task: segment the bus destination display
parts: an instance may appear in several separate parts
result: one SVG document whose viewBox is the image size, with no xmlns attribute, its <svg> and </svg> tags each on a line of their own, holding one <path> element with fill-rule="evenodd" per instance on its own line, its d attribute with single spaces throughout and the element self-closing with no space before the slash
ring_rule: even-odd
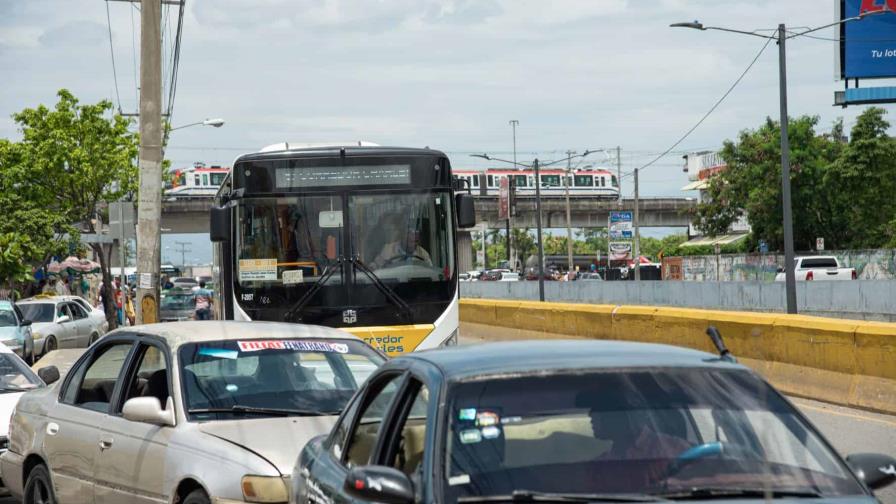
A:
<svg viewBox="0 0 896 504">
<path fill-rule="evenodd" d="M 399 165 L 365 165 L 353 166 L 319 167 L 281 168 L 276 169 L 276 187 L 286 189 L 328 186 L 366 186 L 404 184 L 410 184 L 410 165 L 401 164 Z"/>
</svg>

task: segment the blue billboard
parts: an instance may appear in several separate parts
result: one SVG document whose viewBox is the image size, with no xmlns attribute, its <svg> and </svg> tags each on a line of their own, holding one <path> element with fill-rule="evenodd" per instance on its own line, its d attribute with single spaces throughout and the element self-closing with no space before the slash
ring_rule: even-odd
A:
<svg viewBox="0 0 896 504">
<path fill-rule="evenodd" d="M 848 22 L 841 25 L 841 77 L 846 79 L 875 78 L 889 78 L 896 77 L 896 0 L 841 0 L 841 19 L 856 17 L 862 14 L 868 14 L 863 19 Z"/>
</svg>

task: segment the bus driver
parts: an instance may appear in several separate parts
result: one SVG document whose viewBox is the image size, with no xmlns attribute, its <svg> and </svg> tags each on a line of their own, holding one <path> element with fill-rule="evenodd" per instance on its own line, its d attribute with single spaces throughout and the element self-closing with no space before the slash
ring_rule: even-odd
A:
<svg viewBox="0 0 896 504">
<path fill-rule="evenodd" d="M 432 260 L 428 252 L 419 245 L 419 231 L 407 225 L 405 217 L 399 213 L 386 214 L 382 221 L 384 231 L 391 240 L 386 243 L 371 264 L 371 269 L 375 270 L 399 263 L 415 260 L 423 262 L 432 267 Z"/>
</svg>

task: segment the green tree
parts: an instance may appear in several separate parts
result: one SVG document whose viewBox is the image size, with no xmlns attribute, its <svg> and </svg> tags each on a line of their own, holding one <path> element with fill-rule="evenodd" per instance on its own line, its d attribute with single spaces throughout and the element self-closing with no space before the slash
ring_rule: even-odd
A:
<svg viewBox="0 0 896 504">
<path fill-rule="evenodd" d="M 128 130 L 131 121 L 113 113 L 112 103 L 106 99 L 94 104 L 81 104 L 68 90 L 62 89 L 57 94 L 59 99 L 53 110 L 41 105 L 35 108 L 27 108 L 12 116 L 22 131 L 22 139 L 15 148 L 18 159 L 13 171 L 15 182 L 22 188 L 21 197 L 25 200 L 39 203 L 39 207 L 49 211 L 59 222 L 76 223 L 78 228 L 88 233 L 97 233 L 103 221 L 108 222 L 105 208 L 107 203 L 133 197 L 137 187 L 137 165 L 138 135 Z M 111 277 L 109 271 L 111 246 L 91 242 L 90 247 L 99 257 L 106 291 L 111 293 Z M 111 313 L 111 296 L 106 296 L 107 313 Z M 115 324 L 110 316 L 110 326 Z"/>
</svg>

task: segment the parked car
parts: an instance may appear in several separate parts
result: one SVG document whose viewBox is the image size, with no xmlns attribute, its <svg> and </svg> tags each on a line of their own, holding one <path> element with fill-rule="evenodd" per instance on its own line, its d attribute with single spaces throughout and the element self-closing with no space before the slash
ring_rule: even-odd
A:
<svg viewBox="0 0 896 504">
<path fill-rule="evenodd" d="M 32 321 L 32 332 L 34 341 L 35 355 L 43 355 L 58 348 L 84 348 L 98 340 L 108 326 L 104 316 L 101 320 L 86 310 L 77 302 L 68 300 L 63 296 L 35 296 L 15 303 L 26 318 Z"/>
<path fill-rule="evenodd" d="M 514 281 L 519 280 L 519 275 L 508 269 L 497 269 L 484 270 L 479 277 L 479 281 Z"/>
<path fill-rule="evenodd" d="M 584 273 L 580 273 L 577 280 L 590 281 L 602 281 L 603 279 L 599 273 L 591 272 Z"/>
<path fill-rule="evenodd" d="M 26 318 L 22 312 L 10 301 L 0 300 L 0 344 L 17 354 L 29 364 L 33 364 L 35 355 L 34 350 L 34 341 L 31 328 L 32 322 Z"/>
<path fill-rule="evenodd" d="M 100 336 L 104 335 L 108 330 L 108 321 L 105 313 L 103 309 L 92 305 L 87 300 L 80 296 L 71 295 L 69 296 L 60 296 L 61 299 L 74 302 L 81 306 L 84 310 L 88 312 L 90 318 L 95 320 L 100 325 Z"/>
<path fill-rule="evenodd" d="M 331 328 L 282 323 L 205 321 L 166 323 L 124 328 L 109 333 L 81 356 L 61 382 L 24 395 L 13 413 L 9 450 L 0 456 L 0 471 L 11 494 L 29 504 L 40 502 L 177 502 L 187 504 L 238 502 L 287 502 L 289 479 L 297 454 L 307 440 L 330 429 L 340 411 L 362 383 L 386 358 L 380 353 L 353 335 Z M 47 382 L 58 380 L 59 372 L 52 366 L 39 370 Z"/>
<path fill-rule="evenodd" d="M 160 309 L 160 321 L 165 322 L 192 320 L 194 317 L 195 306 L 194 305 L 194 295 L 192 291 L 183 289 L 170 289 L 163 294 L 161 298 Z"/>
<path fill-rule="evenodd" d="M 340 417 L 330 434 L 313 438 L 302 451 L 293 472 L 294 503 L 414 503 L 617 502 L 724 499 L 752 502 L 822 497 L 828 502 L 876 502 L 870 490 L 893 482 L 891 456 L 861 454 L 843 460 L 810 422 L 785 398 L 754 372 L 721 356 L 672 346 L 612 341 L 525 341 L 417 352 L 392 359 L 371 376 Z"/>
<path fill-rule="evenodd" d="M 6 451 L 8 446 L 9 420 L 20 398 L 25 392 L 33 389 L 45 387 L 44 383 L 30 367 L 11 349 L 0 343 L 0 454 Z M 8 495 L 8 491 L 2 485 L 0 480 L 0 496 Z"/>
<path fill-rule="evenodd" d="M 837 258 L 833 256 L 808 256 L 795 258 L 795 271 L 796 281 L 837 281 L 854 280 L 858 277 L 855 268 L 847 268 L 841 267 Z M 784 268 L 779 268 L 774 281 L 783 283 L 786 279 Z"/>
</svg>

